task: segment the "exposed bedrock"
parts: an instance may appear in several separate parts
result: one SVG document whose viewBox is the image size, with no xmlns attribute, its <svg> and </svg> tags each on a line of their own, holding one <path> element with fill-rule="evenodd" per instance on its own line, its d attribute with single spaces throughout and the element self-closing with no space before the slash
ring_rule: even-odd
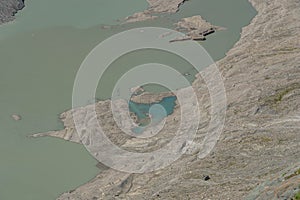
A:
<svg viewBox="0 0 300 200">
<path fill-rule="evenodd" d="M 134 14 L 133 15 L 126 18 L 125 17 L 125 22 L 132 22 L 143 21 L 157 18 L 157 16 L 153 16 L 153 15 L 163 13 L 174 13 L 178 11 L 180 6 L 181 5 L 186 1 L 184 0 L 147 0 L 149 7 L 145 10 L 143 12 L 139 12 Z"/>
<path fill-rule="evenodd" d="M 11 21 L 14 19 L 15 14 L 25 6 L 24 4 L 24 0 L 1 0 L 0 3 L 0 24 Z"/>
</svg>

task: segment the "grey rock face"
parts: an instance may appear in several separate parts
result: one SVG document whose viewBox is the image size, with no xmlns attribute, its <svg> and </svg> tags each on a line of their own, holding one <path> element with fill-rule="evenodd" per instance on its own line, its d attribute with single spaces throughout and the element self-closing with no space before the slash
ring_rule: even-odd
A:
<svg viewBox="0 0 300 200">
<path fill-rule="evenodd" d="M 0 24 L 11 21 L 14 19 L 14 15 L 20 10 L 23 8 L 24 8 L 24 0 L 1 0 L 0 3 Z"/>
</svg>

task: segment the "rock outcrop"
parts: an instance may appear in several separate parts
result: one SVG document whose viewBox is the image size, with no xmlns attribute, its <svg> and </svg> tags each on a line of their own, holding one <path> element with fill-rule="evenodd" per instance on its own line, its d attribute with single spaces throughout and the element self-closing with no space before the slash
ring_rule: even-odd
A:
<svg viewBox="0 0 300 200">
<path fill-rule="evenodd" d="M 186 36 L 172 39 L 170 42 L 182 41 L 189 40 L 206 40 L 206 36 L 213 33 L 218 30 L 223 30 L 224 28 L 212 25 L 197 14 L 196 16 L 189 17 L 181 19 L 178 23 L 175 24 L 177 30 L 187 34 Z M 159 17 L 154 14 L 167 13 L 174 13 L 178 11 L 180 6 L 186 1 L 184 0 L 148 0 L 149 8 L 143 12 L 139 12 L 125 18 L 123 23 L 129 23 L 150 20 L 156 19 Z"/>
<path fill-rule="evenodd" d="M 0 24 L 11 21 L 14 19 L 14 15 L 20 10 L 24 7 L 24 0 L 1 0 L 0 3 Z"/>
<path fill-rule="evenodd" d="M 176 30 L 179 31 L 186 33 L 186 37 L 176 38 L 170 41 L 171 42 L 187 40 L 206 40 L 206 36 L 211 34 L 218 30 L 223 30 L 224 28 L 212 25 L 201 17 L 202 16 L 196 15 L 198 16 L 187 17 L 189 18 L 184 18 L 177 23 L 176 24 Z"/>
<path fill-rule="evenodd" d="M 141 21 L 152 20 L 158 18 L 157 16 L 153 16 L 147 13 L 143 12 L 140 12 L 136 13 L 131 16 L 126 17 L 125 19 L 126 23 L 129 23 Z"/>
<path fill-rule="evenodd" d="M 17 114 L 14 114 L 10 116 L 16 121 L 18 121 L 22 119 L 22 117 L 21 116 Z"/>
<path fill-rule="evenodd" d="M 152 13 L 174 13 L 178 11 L 181 4 L 182 4 L 186 1 L 184 0 L 147 0 L 149 4 L 149 6 L 148 11 Z"/>
<path fill-rule="evenodd" d="M 125 18 L 125 21 L 126 23 L 131 22 L 143 21 L 157 18 L 157 16 L 153 16 L 153 15 L 163 13 L 174 13 L 178 11 L 181 4 L 182 5 L 183 4 L 185 0 L 147 0 L 147 1 L 149 5 L 148 9 L 147 9 L 142 12 L 140 12 L 136 13 L 131 16 Z"/>
<path fill-rule="evenodd" d="M 296 0 L 249 0 L 259 13 L 249 25 L 242 30 L 241 38 L 234 47 L 227 53 L 226 57 L 217 63 L 222 73 L 226 90 L 228 106 L 224 130 L 218 143 L 210 155 L 202 159 L 197 158 L 197 149 L 183 156 L 172 165 L 161 170 L 150 173 L 140 174 L 130 174 L 109 169 L 105 170 L 89 182 L 69 192 L 63 193 L 58 200 L 77 199 L 89 200 L 94 199 L 225 199 L 284 199 L 279 195 L 264 196 L 260 193 L 267 190 L 260 189 L 259 194 L 255 194 L 258 185 L 264 186 L 266 180 L 274 180 L 283 171 L 293 165 L 297 165 L 300 159 L 300 137 L 299 133 L 300 109 L 300 2 Z M 135 148 L 139 151 L 156 149 L 165 144 L 172 138 L 172 131 L 177 130 L 179 109 L 175 109 L 174 113 L 168 117 L 167 130 L 148 143 L 130 137 L 126 137 L 112 124 L 108 126 L 112 121 L 111 115 L 104 112 L 109 110 L 109 101 L 96 103 L 103 106 L 99 117 L 106 122 L 106 126 L 110 132 L 108 136 L 113 142 L 127 149 Z M 200 101 L 201 119 L 200 126 L 194 141 L 199 141 L 208 130 L 208 123 L 210 119 L 210 107 L 209 94 L 204 82 L 199 75 L 193 84 L 197 88 Z M 70 140 L 75 140 L 76 134 L 72 120 L 71 110 L 62 115 L 66 128 L 62 131 L 54 132 L 50 134 Z M 281 186 L 278 194 L 293 196 L 298 190 L 291 191 L 293 187 Z M 298 174 L 290 177 L 288 184 L 300 185 Z M 85 109 L 76 111 L 83 116 Z M 210 180 L 204 180 L 203 176 L 209 176 Z"/>
<path fill-rule="evenodd" d="M 211 34 L 218 30 L 223 30 L 224 28 L 212 25 L 197 14 L 196 16 L 184 18 L 175 24 L 176 30 L 181 32 L 186 33 L 186 36 L 172 39 L 170 42 L 182 41 L 189 40 L 206 40 L 206 36 Z M 178 11 L 180 6 L 186 1 L 183 0 L 148 0 L 149 8 L 143 12 L 139 12 L 125 18 L 123 23 L 129 23 L 143 21 L 156 19 L 159 17 L 154 14 L 167 13 L 174 13 Z"/>
</svg>

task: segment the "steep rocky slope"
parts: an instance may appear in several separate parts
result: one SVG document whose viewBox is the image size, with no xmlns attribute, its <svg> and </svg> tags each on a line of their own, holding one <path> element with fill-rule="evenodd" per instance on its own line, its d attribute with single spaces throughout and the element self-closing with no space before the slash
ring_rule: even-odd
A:
<svg viewBox="0 0 300 200">
<path fill-rule="evenodd" d="M 24 0 L 1 0 L 0 3 L 0 24 L 10 21 L 14 19 L 14 15 L 20 10 L 24 7 Z"/>
<path fill-rule="evenodd" d="M 228 52 L 226 57 L 217 63 L 222 73 L 226 90 L 228 106 L 224 130 L 214 150 L 206 158 L 198 159 L 197 149 L 183 156 L 172 165 L 164 169 L 155 172 L 142 174 L 128 174 L 110 169 L 106 169 L 91 181 L 74 190 L 63 194 L 57 199 L 82 199 L 86 200 L 95 199 L 221 199 L 292 199 L 298 190 L 294 190 L 295 186 L 300 185 L 298 174 L 290 177 L 288 182 L 290 187 L 285 187 L 283 182 L 277 181 L 289 169 L 288 175 L 294 173 L 300 159 L 300 17 L 300 2 L 296 0 L 249 0 L 258 12 L 257 16 L 252 20 L 251 24 L 244 28 L 239 42 Z M 195 141 L 197 142 L 207 130 L 208 121 L 210 117 L 210 107 L 208 91 L 203 80 L 198 76 L 193 85 L 198 89 L 202 115 L 201 122 Z M 141 151 L 146 144 L 129 137 L 120 137 L 119 129 L 111 129 L 109 137 L 117 144 L 129 149 L 141 145 Z M 62 115 L 67 129 L 49 134 L 79 142 L 71 118 L 71 112 L 67 112 Z M 167 142 L 171 131 L 177 127 L 175 118 L 179 114 L 177 109 L 170 117 L 169 130 L 160 135 L 157 143 L 158 147 Z M 109 110 L 109 101 L 98 103 L 101 109 Z M 100 117 L 110 122 L 111 118 L 109 114 L 100 113 Z M 264 191 L 267 191 L 267 195 L 263 195 Z M 275 183 L 269 185 L 265 182 Z M 292 170 L 290 166 L 295 166 Z"/>
</svg>

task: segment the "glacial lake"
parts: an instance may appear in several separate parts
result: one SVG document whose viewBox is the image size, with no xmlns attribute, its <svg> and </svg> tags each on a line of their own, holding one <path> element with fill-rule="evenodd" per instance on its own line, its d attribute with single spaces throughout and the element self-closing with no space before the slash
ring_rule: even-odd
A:
<svg viewBox="0 0 300 200">
<path fill-rule="evenodd" d="M 129 102 L 129 111 L 135 114 L 135 115 L 137 119 L 138 127 L 133 128 L 133 132 L 137 134 L 139 134 L 145 130 L 150 123 L 156 124 L 162 121 L 167 116 L 172 114 L 175 108 L 176 104 L 176 96 L 167 96 L 169 97 L 165 97 L 161 100 L 162 101 L 145 104 L 146 103 L 138 103 L 130 101 Z"/>
<path fill-rule="evenodd" d="M 119 20 L 138 11 L 144 10 L 147 6 L 146 1 L 138 0 L 67 0 L 63 1 L 59 0 L 27 0 L 25 8 L 17 14 L 15 21 L 0 26 L 0 162 L 0 200 L 51 200 L 56 198 L 62 193 L 80 186 L 94 177 L 100 171 L 96 166 L 97 162 L 86 150 L 82 145 L 75 144 L 54 138 L 40 138 L 34 139 L 26 137 L 33 133 L 62 129 L 63 125 L 59 120 L 59 114 L 71 108 L 73 82 L 77 71 L 85 56 L 100 42 L 112 35 L 124 30 L 137 27 L 152 26 L 171 28 L 176 21 L 181 18 L 199 14 L 213 24 L 228 28 L 209 37 L 208 40 L 201 43 L 215 60 L 221 59 L 240 37 L 241 28 L 249 23 L 256 13 L 247 0 L 230 0 L 226 1 L 212 0 L 191 0 L 186 2 L 178 13 L 168 16 L 162 19 L 125 25 L 114 26 L 110 29 L 103 29 L 103 25 L 117 25 Z M 106 79 L 100 82 L 97 97 L 101 99 L 109 99 L 114 82 L 124 73 L 138 64 L 153 62 L 164 63 L 179 69 L 181 73 L 195 74 L 195 70 L 184 61 L 169 53 L 163 53 L 153 50 L 146 50 L 138 52 L 134 52 L 115 61 L 107 72 Z M 22 120 L 14 121 L 11 117 L 12 113 L 22 115 Z"/>
</svg>

